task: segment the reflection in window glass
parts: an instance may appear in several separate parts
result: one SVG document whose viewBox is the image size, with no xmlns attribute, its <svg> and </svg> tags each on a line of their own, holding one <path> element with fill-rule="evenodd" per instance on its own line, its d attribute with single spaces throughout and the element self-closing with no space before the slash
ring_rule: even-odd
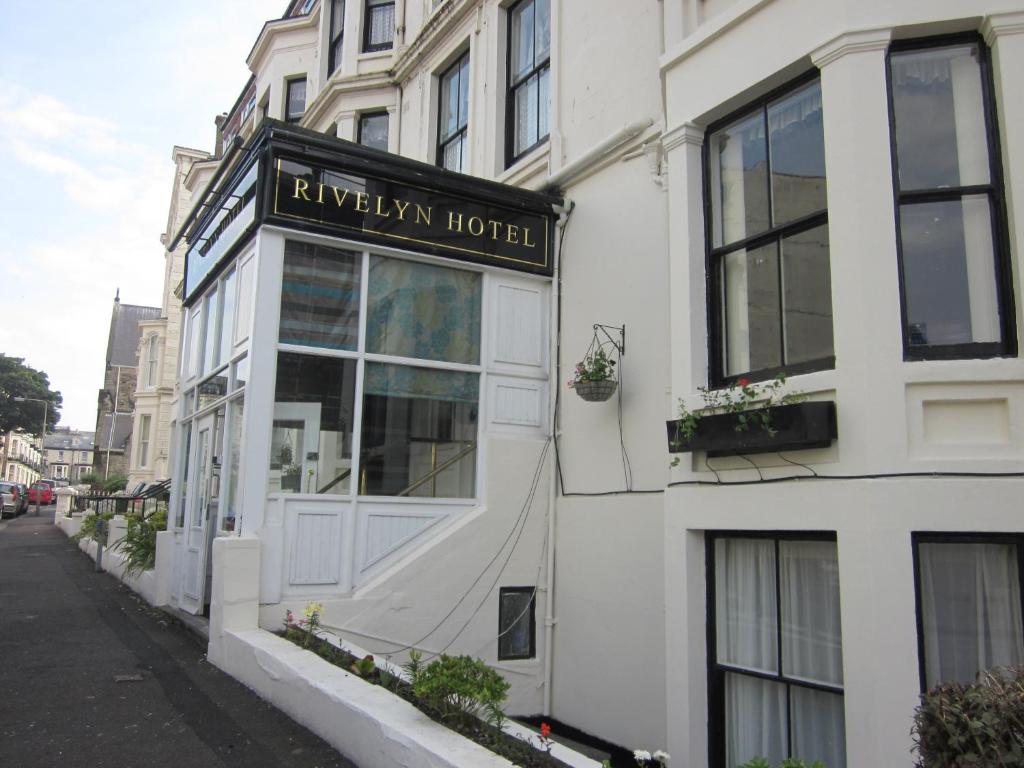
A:
<svg viewBox="0 0 1024 768">
<path fill-rule="evenodd" d="M 250 259 L 239 267 L 239 273 L 237 293 L 237 301 L 238 309 L 236 315 L 234 341 L 236 345 L 246 339 L 249 334 L 249 325 L 251 318 L 254 259 Z"/>
<path fill-rule="evenodd" d="M 820 83 L 815 82 L 768 106 L 767 115 L 768 123 L 772 186 L 773 225 L 778 226 L 826 208 L 824 140 Z"/>
<path fill-rule="evenodd" d="M 499 599 L 499 616 L 498 659 L 517 659 L 532 658 L 535 654 L 535 590 L 531 587 L 500 588 Z"/>
<path fill-rule="evenodd" d="M 828 227 L 823 226 L 803 231 L 783 239 L 781 245 L 785 347 L 785 359 L 791 363 L 798 363 L 825 358 L 833 354 L 833 337 Z"/>
<path fill-rule="evenodd" d="M 782 329 L 780 324 L 777 246 L 773 243 L 757 249 L 733 251 L 724 256 L 721 262 L 723 271 L 722 285 L 724 294 L 721 301 L 724 308 L 725 363 L 724 368 L 726 375 L 733 375 L 749 371 L 774 368 L 782 364 L 781 351 Z"/>
<path fill-rule="evenodd" d="M 522 0 L 509 10 L 509 42 L 510 60 L 508 109 L 512 110 L 512 134 L 509 138 L 509 162 L 514 161 L 548 137 L 550 50 L 550 0 Z"/>
<path fill-rule="evenodd" d="M 227 362 L 231 355 L 233 334 L 233 326 L 235 306 L 236 273 L 232 271 L 222 283 L 223 297 L 221 312 L 221 324 L 219 350 L 216 367 L 219 367 Z"/>
<path fill-rule="evenodd" d="M 373 256 L 370 261 L 366 347 L 368 352 L 441 361 L 476 364 L 480 357 L 481 277 L 479 273 L 381 257 Z"/>
<path fill-rule="evenodd" d="M 203 362 L 200 374 L 204 374 L 213 370 L 217 352 L 216 348 L 219 337 L 218 319 L 219 295 L 216 289 L 203 300 L 205 321 L 203 328 Z"/>
<path fill-rule="evenodd" d="M 356 368 L 356 360 L 323 357 L 280 352 L 278 362 L 268 493 L 347 493 L 351 486 L 352 454 Z"/>
<path fill-rule="evenodd" d="M 906 314 L 912 346 L 960 344 L 998 341 L 1000 336 L 996 276 L 992 265 L 993 249 L 989 200 L 984 194 L 951 201 L 901 205 L 900 210 Z"/>
<path fill-rule="evenodd" d="M 279 339 L 281 343 L 336 349 L 355 350 L 358 340 L 361 257 L 357 254 L 328 247 L 287 240 L 285 248 Z"/>
<path fill-rule="evenodd" d="M 235 531 L 238 512 L 237 494 L 238 490 L 238 478 L 240 466 L 240 457 L 244 399 L 240 398 L 230 402 L 228 415 L 229 421 L 227 440 L 225 450 L 227 461 L 224 470 L 227 474 L 225 493 L 225 508 L 222 517 L 222 529 L 226 531 Z"/>
<path fill-rule="evenodd" d="M 236 362 L 234 369 L 234 374 L 232 392 L 245 386 L 249 376 L 249 361 L 248 356 L 244 356 Z"/>
<path fill-rule="evenodd" d="M 179 477 L 180 483 L 180 492 L 177 499 L 177 508 L 175 514 L 175 527 L 180 528 L 184 527 L 185 511 L 187 502 L 190 476 L 189 465 L 192 429 L 192 423 L 190 422 L 181 427 L 179 434 L 180 438 L 178 448 L 179 464 L 181 468 Z"/>
<path fill-rule="evenodd" d="M 715 203 L 714 246 L 725 245 L 769 229 L 766 150 L 763 113 L 759 112 L 713 134 L 710 141 L 712 161 L 717 172 L 712 193 Z"/>
<path fill-rule="evenodd" d="M 469 69 L 469 56 L 468 51 L 446 72 L 441 76 L 439 125 L 438 132 L 438 163 L 447 169 L 460 172 L 464 170 L 467 146 Z"/>
<path fill-rule="evenodd" d="M 479 384 L 479 374 L 367 363 L 365 369 L 363 416 L 360 459 L 361 473 L 360 492 L 364 494 L 449 498 L 469 498 L 475 495 L 475 479 Z"/>
<path fill-rule="evenodd" d="M 893 53 L 890 60 L 900 188 L 906 190 L 975 185 L 989 183 L 989 161 L 978 45 L 959 45 L 950 47 Z"/>
<path fill-rule="evenodd" d="M 359 144 L 384 151 L 388 151 L 388 139 L 389 117 L 387 111 L 377 113 L 368 113 L 360 116 L 359 124 L 358 139 Z"/>
</svg>

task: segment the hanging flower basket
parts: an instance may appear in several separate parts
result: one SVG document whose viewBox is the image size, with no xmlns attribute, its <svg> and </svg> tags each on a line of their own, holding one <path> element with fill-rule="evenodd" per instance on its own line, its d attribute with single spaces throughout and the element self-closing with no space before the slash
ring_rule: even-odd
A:
<svg viewBox="0 0 1024 768">
<path fill-rule="evenodd" d="M 576 393 L 584 400 L 590 402 L 600 402 L 607 401 L 616 392 L 618 380 L 610 379 L 605 380 L 591 381 L 582 380 L 575 383 L 573 387 Z"/>
</svg>

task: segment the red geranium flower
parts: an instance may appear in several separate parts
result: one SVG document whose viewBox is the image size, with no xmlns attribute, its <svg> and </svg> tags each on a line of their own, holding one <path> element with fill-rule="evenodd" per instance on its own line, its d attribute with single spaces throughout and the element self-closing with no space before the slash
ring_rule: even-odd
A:
<svg viewBox="0 0 1024 768">
<path fill-rule="evenodd" d="M 543 738 L 548 738 L 551 732 L 551 728 L 549 724 L 543 721 L 540 726 L 540 733 Z"/>
<path fill-rule="evenodd" d="M 747 379 L 745 378 L 741 378 L 737 381 L 737 385 L 742 388 L 747 387 L 750 383 L 751 382 Z"/>
</svg>

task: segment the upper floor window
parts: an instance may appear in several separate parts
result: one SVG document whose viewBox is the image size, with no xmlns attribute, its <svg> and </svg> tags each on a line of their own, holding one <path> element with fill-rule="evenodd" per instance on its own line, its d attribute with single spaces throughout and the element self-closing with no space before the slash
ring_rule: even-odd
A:
<svg viewBox="0 0 1024 768">
<path fill-rule="evenodd" d="M 157 382 L 157 374 L 159 355 L 158 337 L 154 335 L 149 337 L 147 344 L 147 352 L 145 378 L 145 387 L 150 388 L 156 387 Z"/>
<path fill-rule="evenodd" d="M 447 169 L 460 172 L 464 170 L 468 148 L 467 135 L 468 117 L 469 69 L 469 53 L 467 52 L 440 77 L 440 94 L 438 136 L 437 164 Z"/>
<path fill-rule="evenodd" d="M 151 428 L 151 415 L 147 414 L 140 415 L 139 432 L 138 466 L 142 468 L 148 467 L 149 463 L 150 430 Z"/>
<path fill-rule="evenodd" d="M 995 110 L 986 47 L 974 37 L 941 45 L 918 42 L 893 48 L 888 55 L 898 216 L 897 220 L 901 273 L 904 349 L 908 358 L 967 357 L 1013 353 L 1015 341 Z"/>
<path fill-rule="evenodd" d="M 393 44 L 395 25 L 395 0 L 365 0 L 364 27 L 364 43 L 363 50 L 369 52 L 390 49 Z"/>
<path fill-rule="evenodd" d="M 550 20 L 550 0 L 522 0 L 509 9 L 508 42 L 509 57 L 508 102 L 506 108 L 508 119 L 507 161 L 509 165 L 546 139 L 549 133 Z"/>
<path fill-rule="evenodd" d="M 979 672 L 998 666 L 1024 664 L 1024 624 L 1020 577 L 1022 565 L 1022 537 L 1018 535 L 994 535 L 915 534 L 914 538 L 919 622 L 919 656 L 922 690 L 940 683 L 972 683 Z"/>
<path fill-rule="evenodd" d="M 287 80 L 286 109 L 286 120 L 289 122 L 298 122 L 302 117 L 304 113 L 306 104 L 306 77 Z"/>
<path fill-rule="evenodd" d="M 332 0 L 331 5 L 329 58 L 329 71 L 333 73 L 340 67 L 342 58 L 342 49 L 344 26 L 345 0 Z"/>
<path fill-rule="evenodd" d="M 719 384 L 743 376 L 770 377 L 781 371 L 794 372 L 832 367 L 834 363 L 824 147 L 820 83 L 816 79 L 764 100 L 710 131 L 705 164 L 710 201 L 709 216 L 710 322 L 712 330 L 712 378 Z"/>
<path fill-rule="evenodd" d="M 389 116 L 387 111 L 360 114 L 357 140 L 359 144 L 386 151 L 388 150 L 388 140 Z"/>
<path fill-rule="evenodd" d="M 760 534 L 714 535 L 707 552 L 711 562 L 708 604 L 710 684 L 709 701 L 712 727 L 711 766 L 738 766 L 760 755 L 776 766 L 789 756 L 811 762 L 819 760 L 830 768 L 846 766 L 842 634 L 840 607 L 840 584 L 836 541 L 827 535 L 796 534 L 767 537 Z"/>
</svg>

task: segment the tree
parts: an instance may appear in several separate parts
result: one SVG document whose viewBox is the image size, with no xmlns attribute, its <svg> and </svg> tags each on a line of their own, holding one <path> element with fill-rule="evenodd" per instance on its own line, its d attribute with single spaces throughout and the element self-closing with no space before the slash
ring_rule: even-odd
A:
<svg viewBox="0 0 1024 768">
<path fill-rule="evenodd" d="M 24 364 L 23 358 L 10 357 L 0 352 L 0 435 L 10 430 L 23 429 L 34 434 L 38 432 L 41 424 L 43 404 L 35 400 L 47 400 L 46 426 L 47 432 L 51 431 L 59 421 L 62 396 L 60 392 L 51 390 L 47 374 Z M 16 402 L 16 397 L 33 398 L 24 402 Z"/>
</svg>

